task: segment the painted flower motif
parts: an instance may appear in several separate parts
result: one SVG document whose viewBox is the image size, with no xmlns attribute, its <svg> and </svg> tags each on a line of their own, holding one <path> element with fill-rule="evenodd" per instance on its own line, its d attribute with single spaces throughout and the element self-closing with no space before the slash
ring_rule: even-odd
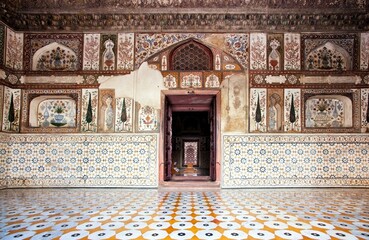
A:
<svg viewBox="0 0 369 240">
<path fill-rule="evenodd" d="M 255 83 L 260 84 L 262 84 L 264 80 L 263 76 L 261 75 L 255 75 L 254 78 Z"/>
</svg>

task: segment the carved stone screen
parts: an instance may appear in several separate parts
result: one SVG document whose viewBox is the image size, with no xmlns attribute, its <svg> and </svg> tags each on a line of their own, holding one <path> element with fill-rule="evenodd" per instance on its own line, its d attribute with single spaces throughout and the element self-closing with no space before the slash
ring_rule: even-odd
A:
<svg viewBox="0 0 369 240">
<path fill-rule="evenodd" d="M 212 61 L 213 57 L 210 49 L 207 48 L 207 47 L 193 41 L 184 44 L 180 46 L 173 50 L 171 57 L 171 69 L 174 70 L 212 70 Z"/>
<path fill-rule="evenodd" d="M 192 166 L 198 165 L 198 142 L 196 141 L 185 141 L 184 144 L 184 165 L 187 166 L 191 165 Z"/>
</svg>

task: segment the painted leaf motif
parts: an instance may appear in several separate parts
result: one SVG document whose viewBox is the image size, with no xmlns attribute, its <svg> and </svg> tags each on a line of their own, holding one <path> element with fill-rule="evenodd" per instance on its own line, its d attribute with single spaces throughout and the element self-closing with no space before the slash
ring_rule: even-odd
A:
<svg viewBox="0 0 369 240">
<path fill-rule="evenodd" d="M 92 116 L 92 108 L 91 97 L 91 93 L 89 93 L 89 98 L 87 110 L 86 115 L 86 121 L 87 123 L 91 123 L 93 119 Z"/>
<path fill-rule="evenodd" d="M 126 122 L 127 120 L 127 115 L 126 111 L 125 98 L 123 98 L 122 103 L 121 119 L 122 122 Z"/>
<path fill-rule="evenodd" d="M 368 100 L 367 107 L 366 118 L 366 122 L 369 123 L 369 93 L 368 96 Z"/>
<path fill-rule="evenodd" d="M 296 120 L 296 116 L 294 104 L 294 95 L 292 94 L 291 102 L 290 113 L 289 119 L 291 123 L 294 123 Z"/>
<path fill-rule="evenodd" d="M 8 116 L 8 120 L 11 124 L 12 123 L 16 120 L 15 119 L 14 103 L 13 98 L 13 94 L 12 92 L 11 96 L 9 108 Z"/>
<path fill-rule="evenodd" d="M 255 121 L 258 123 L 260 123 L 262 119 L 261 114 L 260 102 L 259 98 L 259 94 L 258 93 L 257 104 L 255 116 Z"/>
</svg>

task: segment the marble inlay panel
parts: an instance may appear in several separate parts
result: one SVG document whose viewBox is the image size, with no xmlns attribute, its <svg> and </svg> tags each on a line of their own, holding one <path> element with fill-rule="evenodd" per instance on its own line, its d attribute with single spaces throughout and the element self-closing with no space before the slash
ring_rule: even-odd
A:
<svg viewBox="0 0 369 240">
<path fill-rule="evenodd" d="M 333 187 L 356 186 L 369 186 L 369 170 L 367 162 L 369 151 L 369 141 L 368 136 L 360 135 L 308 135 L 304 136 L 292 135 L 223 135 L 222 187 L 229 188 L 256 187 L 294 187 L 298 186 L 311 187 Z"/>
<path fill-rule="evenodd" d="M 142 186 L 151 187 L 157 186 L 158 171 L 157 162 L 158 155 L 157 150 L 158 134 L 105 135 L 8 135 L 2 134 L 0 138 L 0 177 L 0 187 L 46 187 L 109 186 L 132 187 Z"/>
</svg>

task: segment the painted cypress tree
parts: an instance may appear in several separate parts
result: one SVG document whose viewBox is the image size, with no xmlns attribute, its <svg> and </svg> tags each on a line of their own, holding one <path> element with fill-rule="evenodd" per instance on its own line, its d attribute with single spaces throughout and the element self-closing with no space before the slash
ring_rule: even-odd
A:
<svg viewBox="0 0 369 240">
<path fill-rule="evenodd" d="M 15 113 L 14 106 L 13 93 L 11 93 L 11 97 L 10 102 L 8 116 L 9 126 L 9 130 L 11 130 L 12 123 L 15 121 Z"/>
<path fill-rule="evenodd" d="M 255 115 L 255 120 L 257 124 L 257 127 L 258 125 L 262 120 L 261 113 L 260 102 L 259 98 L 259 94 L 258 93 L 257 103 Z"/>
<path fill-rule="evenodd" d="M 294 124 L 296 120 L 296 116 L 294 104 L 294 95 L 292 94 L 291 100 L 290 113 L 289 120 L 292 124 L 292 128 L 293 128 L 293 124 Z"/>
<path fill-rule="evenodd" d="M 366 119 L 367 123 L 369 123 L 369 92 L 368 95 L 368 101 L 367 106 Z"/>
<path fill-rule="evenodd" d="M 120 118 L 123 123 L 127 121 L 127 115 L 126 111 L 125 98 L 123 98 L 122 103 L 122 107 L 121 114 Z"/>
<path fill-rule="evenodd" d="M 92 108 L 91 97 L 91 93 L 89 93 L 89 98 L 87 110 L 86 114 L 86 118 L 85 119 L 88 125 L 88 127 L 87 131 L 89 131 L 89 127 L 91 122 L 92 122 L 93 119 L 92 114 Z"/>
</svg>

